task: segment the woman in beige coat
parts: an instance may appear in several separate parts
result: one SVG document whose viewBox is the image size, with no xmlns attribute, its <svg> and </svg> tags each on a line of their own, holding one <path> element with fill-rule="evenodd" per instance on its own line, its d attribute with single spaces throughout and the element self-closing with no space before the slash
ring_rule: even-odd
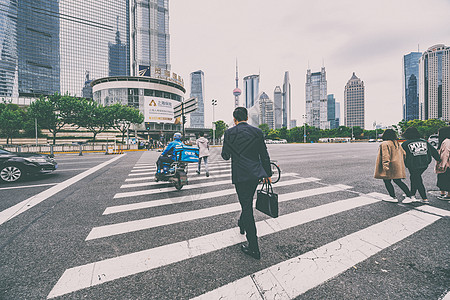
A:
<svg viewBox="0 0 450 300">
<path fill-rule="evenodd" d="M 404 203 L 410 203 L 412 202 L 410 190 L 402 180 L 400 180 L 406 178 L 404 160 L 405 152 L 398 142 L 396 132 L 391 129 L 386 129 L 382 136 L 383 141 L 379 148 L 375 169 L 375 173 L 374 177 L 378 179 L 382 179 L 391 198 L 389 199 L 384 199 L 384 201 L 391 202 L 398 202 L 397 197 L 396 199 L 394 188 L 391 181 L 392 180 L 401 188 L 406 195 Z"/>
</svg>

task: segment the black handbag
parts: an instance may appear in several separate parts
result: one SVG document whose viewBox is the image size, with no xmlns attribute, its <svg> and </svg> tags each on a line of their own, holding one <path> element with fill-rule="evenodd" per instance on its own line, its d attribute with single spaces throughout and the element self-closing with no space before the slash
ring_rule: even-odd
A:
<svg viewBox="0 0 450 300">
<path fill-rule="evenodd" d="M 264 183 L 260 190 L 257 191 L 256 209 L 271 217 L 276 218 L 278 217 L 278 194 L 274 193 L 273 190 L 271 183 L 267 181 L 267 183 Z"/>
</svg>

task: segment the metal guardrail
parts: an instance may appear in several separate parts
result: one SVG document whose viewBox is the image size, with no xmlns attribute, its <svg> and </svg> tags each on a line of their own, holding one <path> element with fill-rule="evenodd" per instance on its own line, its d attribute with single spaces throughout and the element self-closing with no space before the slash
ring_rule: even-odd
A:
<svg viewBox="0 0 450 300">
<path fill-rule="evenodd" d="M 112 143 L 108 144 L 81 144 L 83 145 L 75 144 L 60 144 L 52 145 L 48 144 L 38 145 L 0 145 L 0 147 L 8 151 L 22 153 L 48 153 L 52 154 L 57 153 L 80 152 L 95 151 L 103 152 L 107 152 L 109 146 L 110 148 L 115 144 Z M 138 150 L 138 145 L 134 144 L 130 145 L 116 144 L 117 150 Z"/>
</svg>

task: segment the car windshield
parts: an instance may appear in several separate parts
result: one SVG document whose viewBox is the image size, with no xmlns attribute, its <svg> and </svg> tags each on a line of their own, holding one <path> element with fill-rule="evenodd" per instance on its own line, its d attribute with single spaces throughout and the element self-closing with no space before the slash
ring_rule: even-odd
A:
<svg viewBox="0 0 450 300">
<path fill-rule="evenodd" d="M 0 154 L 10 154 L 12 153 L 8 151 L 0 148 Z"/>
</svg>

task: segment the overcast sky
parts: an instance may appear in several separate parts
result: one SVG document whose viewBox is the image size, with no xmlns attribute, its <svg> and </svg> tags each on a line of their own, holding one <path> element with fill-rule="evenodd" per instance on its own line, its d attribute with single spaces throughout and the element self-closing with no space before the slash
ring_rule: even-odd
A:
<svg viewBox="0 0 450 300">
<path fill-rule="evenodd" d="M 290 0 L 170 0 L 171 70 L 184 78 L 187 98 L 190 93 L 190 73 L 201 69 L 205 74 L 205 127 L 212 123 L 211 99 L 218 99 L 218 105 L 215 111 L 216 119 L 222 119 L 229 123 L 234 108 L 235 62 L 237 57 L 239 66 L 239 87 L 243 90 L 242 77 L 260 73 L 260 92 L 265 91 L 272 100 L 275 86 L 282 86 L 285 70 L 290 72 L 292 95 L 292 117 L 300 127 L 303 123 L 302 115 L 305 111 L 305 82 L 308 63 L 312 72 L 318 72 L 324 63 L 327 74 L 328 94 L 334 94 L 337 101 L 341 103 L 341 123 L 343 125 L 344 87 L 354 71 L 365 83 L 365 124 L 367 129 L 372 129 L 374 121 L 386 126 L 398 123 L 402 118 L 402 56 L 417 50 L 419 45 L 421 52 L 436 44 L 450 45 L 450 0 L 359 0 L 318 0 L 312 1 Z M 244 99 L 242 94 L 240 98 L 242 104 Z"/>
</svg>

